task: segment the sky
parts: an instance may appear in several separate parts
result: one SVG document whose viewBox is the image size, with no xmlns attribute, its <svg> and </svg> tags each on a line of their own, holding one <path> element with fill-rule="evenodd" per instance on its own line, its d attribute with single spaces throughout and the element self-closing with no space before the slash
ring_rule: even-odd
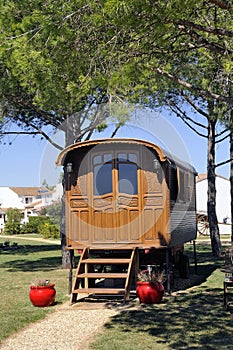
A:
<svg viewBox="0 0 233 350">
<path fill-rule="evenodd" d="M 62 167 L 56 167 L 56 160 L 60 151 L 56 149 L 47 142 L 39 137 L 34 137 L 27 135 L 10 136 L 9 135 L 4 138 L 4 144 L 0 143 L 0 186 L 14 186 L 16 187 L 41 186 L 44 180 L 50 185 L 56 185 L 59 181 Z M 190 129 L 179 119 L 166 113 L 160 114 L 148 111 L 141 111 L 132 116 L 130 121 L 117 133 L 116 137 L 127 137 L 144 139 L 155 143 L 182 160 L 185 160 L 192 164 L 198 173 L 206 173 L 207 145 L 207 139 L 199 136 Z M 217 145 L 216 152 L 217 163 L 223 161 L 229 158 L 229 140 Z M 100 138 L 109 137 L 114 128 L 114 124 L 110 124 L 109 128 L 103 132 L 94 135 L 93 138 Z M 229 179 L 229 164 L 218 168 L 216 173 Z M 63 147 L 64 143 L 61 133 L 56 133 L 52 138 Z"/>
</svg>

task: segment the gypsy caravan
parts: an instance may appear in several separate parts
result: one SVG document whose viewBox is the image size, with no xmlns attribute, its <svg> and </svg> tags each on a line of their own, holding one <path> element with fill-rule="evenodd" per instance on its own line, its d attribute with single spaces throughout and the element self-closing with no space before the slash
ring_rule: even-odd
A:
<svg viewBox="0 0 233 350">
<path fill-rule="evenodd" d="M 75 276 L 72 291 L 72 302 L 76 301 L 78 294 L 84 293 L 91 294 L 123 294 L 126 301 L 129 297 L 132 279 L 142 264 L 155 264 L 159 260 L 164 259 L 168 275 L 170 260 L 176 253 L 181 251 L 184 243 L 194 240 L 196 236 L 195 177 L 197 172 L 190 164 L 176 159 L 167 153 L 158 146 L 148 141 L 123 138 L 125 139 L 103 139 L 86 141 L 74 144 L 64 149 L 60 154 L 57 160 L 57 165 L 64 165 L 64 189 L 66 204 L 66 237 L 67 249 L 74 251 L 78 250 L 82 251 Z M 116 286 L 118 281 L 124 281 L 121 287 Z"/>
</svg>

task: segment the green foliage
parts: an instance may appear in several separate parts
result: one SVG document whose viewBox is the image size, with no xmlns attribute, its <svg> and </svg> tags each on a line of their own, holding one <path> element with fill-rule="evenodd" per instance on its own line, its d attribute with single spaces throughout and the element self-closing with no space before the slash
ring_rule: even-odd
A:
<svg viewBox="0 0 233 350">
<path fill-rule="evenodd" d="M 21 226 L 20 231 L 23 234 L 38 233 L 38 223 L 34 222 L 34 223 L 29 221 L 29 222 L 26 223 Z"/>
<path fill-rule="evenodd" d="M 16 208 L 8 208 L 6 213 L 7 215 L 7 223 L 6 223 L 4 228 L 4 232 L 6 235 L 10 235 L 19 234 L 20 232 L 20 223 L 22 216 L 22 214 L 20 210 Z"/>
<path fill-rule="evenodd" d="M 117 127 L 123 125 L 129 114 L 122 108 L 115 110 L 112 116 L 110 105 L 115 102 L 124 101 L 126 107 L 131 102 L 155 108 L 168 105 L 172 112 L 182 117 L 187 114 L 180 107 L 190 104 L 192 112 L 200 112 L 201 117 L 217 120 L 223 120 L 229 129 L 231 116 L 229 112 L 232 108 L 232 68 L 233 27 L 232 6 L 230 2 L 216 1 L 174 0 L 167 1 L 117 0 L 96 1 L 88 0 L 55 1 L 49 0 L 44 3 L 28 0 L 16 1 L 2 1 L 0 15 L 1 30 L 0 35 L 0 74 L 1 116 L 0 131 L 5 131 L 5 125 L 10 125 L 12 120 L 29 132 L 34 131 L 43 136 L 47 136 L 43 130 L 49 125 L 66 131 L 66 145 L 85 138 L 90 138 L 94 130 L 104 130 L 109 120 L 109 116 L 117 119 Z M 101 104 L 107 104 L 108 108 L 98 110 Z"/>
<path fill-rule="evenodd" d="M 128 1 L 116 1 L 110 0 L 94 2 L 90 0 L 84 1 L 47 1 L 45 5 L 38 1 L 24 0 L 20 2 L 10 0 L 1 4 L 0 19 L 2 30 L 0 34 L 1 45 L 0 54 L 1 62 L 0 67 L 1 79 L 0 86 L 2 115 L 8 120 L 14 120 L 27 129 L 40 132 L 48 124 L 55 128 L 66 122 L 68 117 L 75 116 L 75 121 L 69 131 L 73 133 L 67 143 L 91 134 L 95 128 L 101 129 L 105 127 L 107 118 L 111 113 L 96 116 L 86 113 L 87 109 L 102 103 L 111 103 L 117 100 L 128 101 L 154 106 L 166 103 L 167 94 L 174 90 L 179 96 L 184 91 L 191 92 L 196 99 L 205 97 L 206 92 L 212 100 L 219 96 L 227 101 L 229 90 L 225 83 L 232 87 L 232 7 L 220 5 L 217 1 L 203 2 L 191 0 L 151 1 L 132 0 Z M 120 113 L 119 126 L 126 118 Z"/>
<path fill-rule="evenodd" d="M 45 215 L 42 215 L 38 216 L 30 216 L 29 219 L 29 223 L 33 225 L 38 226 L 43 223 L 49 221 L 49 218 Z"/>
<path fill-rule="evenodd" d="M 29 222 L 22 225 L 21 228 L 21 233 L 26 234 L 35 233 L 39 233 L 39 229 L 40 225 L 42 225 L 47 222 L 50 222 L 50 218 L 45 215 L 43 216 L 30 216 L 29 218 Z"/>
<path fill-rule="evenodd" d="M 58 239 L 60 236 L 60 232 L 56 225 L 53 224 L 49 222 L 46 222 L 42 224 L 38 227 L 38 233 L 42 235 L 44 239 L 45 238 L 49 238 Z"/>
<path fill-rule="evenodd" d="M 57 202 L 52 204 L 53 205 L 46 206 L 45 211 L 46 209 L 46 213 L 54 224 L 59 228 L 60 226 L 61 221 L 62 209 L 61 201 Z"/>
<path fill-rule="evenodd" d="M 20 223 L 22 217 L 22 213 L 21 213 L 20 209 L 14 208 L 8 208 L 6 213 L 7 215 L 7 222 L 10 223 Z"/>
<path fill-rule="evenodd" d="M 4 234 L 9 235 L 13 235 L 22 233 L 21 232 L 20 223 L 18 222 L 7 222 L 4 227 Z"/>
<path fill-rule="evenodd" d="M 29 222 L 22 225 L 21 226 L 19 222 L 10 222 L 5 225 L 4 232 L 6 234 L 12 235 L 21 233 L 24 234 L 38 233 L 40 234 L 45 238 L 59 238 L 60 236 L 59 226 L 57 223 L 57 225 L 51 222 L 51 218 L 47 216 L 43 215 L 45 216 L 30 216 L 29 218 Z M 54 223 L 56 220 L 60 220 L 60 215 L 57 213 L 60 213 L 60 207 L 57 203 L 57 205 L 51 208 L 50 209 L 54 216 Z"/>
</svg>

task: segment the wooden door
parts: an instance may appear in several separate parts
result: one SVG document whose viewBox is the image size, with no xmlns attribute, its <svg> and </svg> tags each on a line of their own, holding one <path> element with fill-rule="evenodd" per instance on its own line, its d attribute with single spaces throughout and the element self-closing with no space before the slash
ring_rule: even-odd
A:
<svg viewBox="0 0 233 350">
<path fill-rule="evenodd" d="M 156 155 L 144 146 L 115 144 L 111 145 L 96 146 L 84 155 L 81 160 L 79 154 L 79 164 L 74 170 L 71 189 L 68 193 L 67 230 L 70 243 L 78 242 L 86 246 L 98 244 L 133 244 L 144 245 L 159 246 L 166 243 L 169 211 L 169 204 L 166 181 L 161 169 L 156 172 L 153 167 L 153 161 Z"/>
<path fill-rule="evenodd" d="M 93 243 L 98 243 L 102 242 L 109 243 L 122 243 L 139 242 L 139 237 L 138 220 L 140 203 L 139 188 L 139 154 L 138 150 L 123 147 L 118 145 L 114 151 L 106 149 L 93 152 L 91 156 L 91 162 L 93 166 L 93 199 L 92 203 L 93 239 Z"/>
<path fill-rule="evenodd" d="M 138 149 L 125 149 L 123 150 L 118 150 L 115 154 L 115 171 L 116 211 L 116 218 L 117 224 L 116 228 L 117 234 L 117 242 L 122 243 L 139 243 L 141 235 L 141 196 L 140 175 L 141 171 L 140 166 L 140 153 Z"/>
</svg>

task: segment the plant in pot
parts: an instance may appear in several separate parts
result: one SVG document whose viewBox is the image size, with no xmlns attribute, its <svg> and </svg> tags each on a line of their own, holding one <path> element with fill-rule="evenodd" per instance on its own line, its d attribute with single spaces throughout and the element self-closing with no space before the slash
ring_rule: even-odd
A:
<svg viewBox="0 0 233 350">
<path fill-rule="evenodd" d="M 31 301 L 34 306 L 39 307 L 46 307 L 54 304 L 56 295 L 55 284 L 51 282 L 47 279 L 39 279 L 34 282 L 30 287 L 30 291 L 29 296 Z"/>
<path fill-rule="evenodd" d="M 163 283 L 164 283 L 166 279 L 166 275 L 164 271 L 160 272 L 145 270 L 143 270 L 138 272 L 137 278 L 137 282 L 136 293 L 140 301 L 140 303 L 151 304 L 155 304 L 160 303 L 163 297 L 164 293 L 164 288 Z"/>
</svg>

